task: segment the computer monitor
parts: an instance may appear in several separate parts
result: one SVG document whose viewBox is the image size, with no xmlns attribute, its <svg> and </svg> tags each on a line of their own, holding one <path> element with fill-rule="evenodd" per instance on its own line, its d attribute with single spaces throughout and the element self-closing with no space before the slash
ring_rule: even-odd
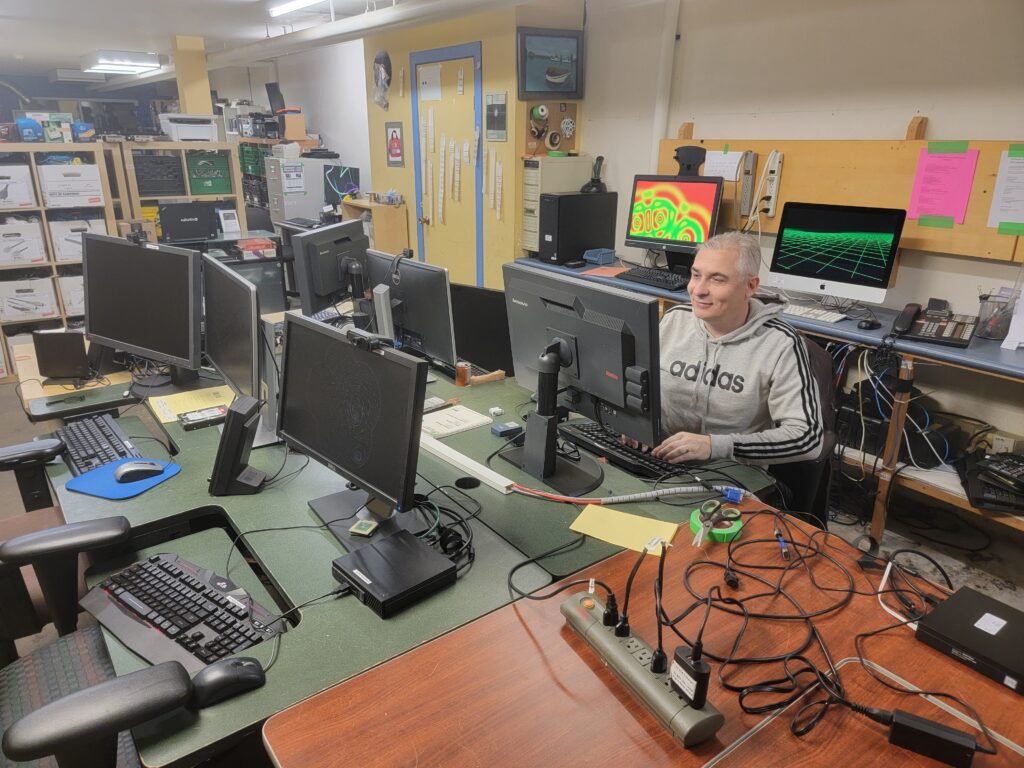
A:
<svg viewBox="0 0 1024 768">
<path fill-rule="evenodd" d="M 263 402 L 260 421 L 255 438 L 255 448 L 280 442 L 276 436 L 277 404 L 276 361 L 270 359 L 270 332 L 264 329 L 260 314 L 260 305 L 257 287 L 230 268 L 206 254 L 203 258 L 203 277 L 205 352 L 210 362 L 237 395 L 251 397 Z"/>
<path fill-rule="evenodd" d="M 562 405 L 612 430 L 652 446 L 660 443 L 660 371 L 658 302 L 656 298 L 519 264 L 504 264 L 503 269 L 511 341 L 518 382 L 537 393 L 537 410 L 528 417 L 525 446 L 501 455 L 563 493 L 575 497 L 589 492 L 599 485 L 603 474 L 592 459 L 575 463 L 555 454 L 554 446 L 557 424 L 556 405 Z"/>
<path fill-rule="evenodd" d="M 357 519 L 370 518 L 379 523 L 380 529 L 423 526 L 417 516 L 392 514 L 412 510 L 428 363 L 391 348 L 370 349 L 356 345 L 345 331 L 289 312 L 284 324 L 284 353 L 278 431 L 285 443 L 344 476 L 353 489 L 309 501 L 310 508 L 326 523 L 338 522 L 329 528 L 350 551 L 366 542 L 348 531 Z"/>
<path fill-rule="evenodd" d="M 682 271 L 688 271 L 698 246 L 715 234 L 722 193 L 723 180 L 718 177 L 682 177 L 637 175 L 634 180 L 625 242 L 627 246 L 664 251 L 670 267 Z"/>
<path fill-rule="evenodd" d="M 328 226 L 293 234 L 291 238 L 296 286 L 300 296 L 302 311 L 307 316 L 333 306 L 351 293 L 362 293 L 362 276 L 366 270 L 366 252 L 369 242 L 363 231 L 363 221 L 355 219 Z M 360 282 L 355 291 L 351 290 L 354 282 Z"/>
<path fill-rule="evenodd" d="M 771 286 L 875 303 L 883 303 L 895 266 L 900 238 L 906 215 L 905 210 L 897 209 L 787 202 L 783 209 L 767 282 Z"/>
<path fill-rule="evenodd" d="M 381 286 L 387 288 L 392 310 L 391 318 L 395 333 L 394 337 L 403 349 L 422 355 L 452 370 L 457 361 L 448 272 L 445 268 L 403 257 L 372 250 L 367 250 L 368 289 L 373 290 Z M 374 297 L 374 301 L 379 303 L 380 291 Z"/>
<path fill-rule="evenodd" d="M 86 233 L 83 237 L 83 276 L 85 300 L 85 333 L 90 340 L 171 366 L 172 381 L 179 387 L 197 379 L 196 375 L 186 375 L 185 370 L 198 371 L 201 362 L 200 345 L 201 291 L 200 254 L 196 251 L 147 243 L 139 246 L 121 238 Z"/>
<path fill-rule="evenodd" d="M 490 371 L 503 370 L 510 378 L 515 374 L 504 291 L 454 283 L 450 284 L 452 313 L 456 348 L 461 358 Z"/>
</svg>

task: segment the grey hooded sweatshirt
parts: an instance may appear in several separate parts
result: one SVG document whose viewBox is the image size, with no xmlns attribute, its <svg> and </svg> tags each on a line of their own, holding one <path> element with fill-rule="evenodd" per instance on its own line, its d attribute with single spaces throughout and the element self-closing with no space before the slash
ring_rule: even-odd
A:
<svg viewBox="0 0 1024 768">
<path fill-rule="evenodd" d="M 796 331 L 779 317 L 782 305 L 767 305 L 751 298 L 747 323 L 729 334 L 716 338 L 709 336 L 704 323 L 693 315 L 691 306 L 677 306 L 668 311 L 660 322 L 661 408 L 662 433 L 666 436 L 682 431 L 711 436 L 711 457 L 764 465 L 816 459 L 821 452 L 823 431 L 818 392 L 804 343 Z"/>
</svg>

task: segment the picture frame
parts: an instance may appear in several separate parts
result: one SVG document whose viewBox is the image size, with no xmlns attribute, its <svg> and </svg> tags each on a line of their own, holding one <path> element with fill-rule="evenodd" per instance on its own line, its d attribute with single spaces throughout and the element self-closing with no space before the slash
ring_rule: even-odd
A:
<svg viewBox="0 0 1024 768">
<path fill-rule="evenodd" d="M 517 74 L 518 98 L 522 101 L 532 101 L 556 99 L 561 101 L 582 99 L 584 94 L 584 42 L 582 30 L 517 27 Z"/>
</svg>

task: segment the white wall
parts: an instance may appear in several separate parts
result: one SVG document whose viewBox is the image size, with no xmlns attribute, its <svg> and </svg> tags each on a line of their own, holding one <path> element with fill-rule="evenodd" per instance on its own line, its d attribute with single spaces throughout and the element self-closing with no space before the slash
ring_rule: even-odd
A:
<svg viewBox="0 0 1024 768">
<path fill-rule="evenodd" d="M 266 82 L 274 80 L 273 63 L 257 64 L 246 67 L 229 67 L 209 72 L 210 87 L 217 92 L 219 98 L 236 99 L 245 99 L 256 105 L 268 106 L 268 99 L 265 88 Z"/>
<path fill-rule="evenodd" d="M 693 121 L 697 138 L 903 138 L 909 120 L 918 113 L 928 117 L 928 139 L 1024 140 L 1024 2 L 1017 0 L 779 0 L 681 0 L 667 136 L 674 136 L 681 122 Z M 639 262 L 643 252 L 622 247 L 632 175 L 656 170 L 651 158 L 652 117 L 659 97 L 655 88 L 657 55 L 665 0 L 592 0 L 588 2 L 586 92 L 581 140 L 585 153 L 607 156 L 606 183 L 619 194 L 619 252 Z M 956 311 L 977 313 L 977 292 L 1013 282 L 1020 266 L 920 252 L 904 252 L 886 305 L 896 307 L 933 296 L 950 299 Z M 1021 386 L 969 373 L 954 373 L 945 367 L 921 369 L 920 381 L 942 386 L 941 400 L 948 409 L 984 418 L 1024 435 Z M 770 257 L 773 238 L 765 236 L 763 246 Z"/>
<path fill-rule="evenodd" d="M 367 99 L 364 70 L 363 45 L 361 39 L 311 50 L 277 59 L 279 85 L 288 104 L 301 107 L 306 117 L 307 129 L 319 133 L 327 147 L 339 153 L 343 164 L 360 169 L 360 184 L 363 190 L 372 190 L 368 128 Z"/>
</svg>

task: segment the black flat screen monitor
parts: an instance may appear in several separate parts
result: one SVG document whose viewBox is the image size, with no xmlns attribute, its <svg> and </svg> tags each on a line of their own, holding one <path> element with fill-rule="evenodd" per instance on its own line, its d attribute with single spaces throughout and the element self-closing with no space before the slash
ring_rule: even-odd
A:
<svg viewBox="0 0 1024 768">
<path fill-rule="evenodd" d="M 455 283 L 450 286 L 456 348 L 461 358 L 490 371 L 503 370 L 509 378 L 515 375 L 504 291 Z"/>
<path fill-rule="evenodd" d="M 203 276 L 205 347 L 207 357 L 235 393 L 259 399 L 260 350 L 259 327 L 259 304 L 257 290 L 254 285 L 214 258 L 207 255 L 203 257 Z"/>
<path fill-rule="evenodd" d="M 627 246 L 664 251 L 670 260 L 678 260 L 680 266 L 690 267 L 698 246 L 715 234 L 721 201 L 723 181 L 720 177 L 680 177 L 639 175 L 634 178 L 625 242 Z"/>
<path fill-rule="evenodd" d="M 660 444 L 660 369 L 658 299 L 613 287 L 583 281 L 544 270 L 517 264 L 504 264 L 503 269 L 510 332 L 517 381 L 528 389 L 537 390 L 539 358 L 556 338 L 564 341 L 566 353 L 558 373 L 559 403 L 619 433 L 651 446 Z"/>
<path fill-rule="evenodd" d="M 372 351 L 353 345 L 342 330 L 290 313 L 285 318 L 284 346 L 278 432 L 287 444 L 337 472 L 367 494 L 356 508 L 343 512 L 344 504 L 333 511 L 321 512 L 312 501 L 311 506 L 329 523 L 376 501 L 388 510 L 406 511 L 412 508 L 428 364 L 390 348 Z M 346 530 L 353 522 L 341 523 Z"/>
<path fill-rule="evenodd" d="M 366 275 L 366 253 L 369 242 L 363 231 L 363 221 L 355 219 L 324 227 L 301 232 L 291 237 L 296 285 L 300 298 L 303 314 L 308 316 L 334 305 L 349 294 L 352 283 L 353 265 L 358 264 L 360 273 Z"/>
<path fill-rule="evenodd" d="M 399 258 L 376 250 L 367 250 L 368 291 L 381 284 L 388 288 L 393 309 L 392 314 L 396 339 L 402 347 L 449 367 L 453 367 L 457 361 L 448 271 L 442 267 L 406 258 Z"/>
<path fill-rule="evenodd" d="M 90 340 L 159 362 L 193 370 L 200 367 L 200 341 L 201 287 L 200 254 L 195 251 L 155 244 L 137 245 L 123 239 L 86 233 L 83 237 L 83 265 L 85 304 L 85 332 Z"/>
</svg>

